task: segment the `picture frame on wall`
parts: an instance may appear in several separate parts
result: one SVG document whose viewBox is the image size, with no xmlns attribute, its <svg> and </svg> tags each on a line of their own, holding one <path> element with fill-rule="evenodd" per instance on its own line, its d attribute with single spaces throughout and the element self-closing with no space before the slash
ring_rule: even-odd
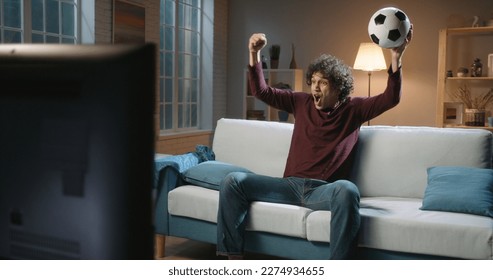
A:
<svg viewBox="0 0 493 280">
<path fill-rule="evenodd" d="M 113 11 L 113 44 L 141 44 L 145 43 L 145 6 L 122 0 L 114 0 Z"/>
<path fill-rule="evenodd" d="M 461 125 L 463 122 L 463 117 L 464 107 L 463 103 L 459 102 L 445 102 L 444 105 L 444 122 L 445 124 L 454 125 Z"/>
</svg>

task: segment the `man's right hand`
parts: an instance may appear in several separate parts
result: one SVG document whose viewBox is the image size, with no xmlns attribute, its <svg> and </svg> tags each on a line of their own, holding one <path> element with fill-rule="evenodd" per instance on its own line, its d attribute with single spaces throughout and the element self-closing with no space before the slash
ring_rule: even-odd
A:
<svg viewBox="0 0 493 280">
<path fill-rule="evenodd" d="M 253 53 L 259 52 L 260 50 L 266 46 L 267 42 L 267 40 L 265 34 L 261 33 L 256 33 L 251 35 L 249 42 L 249 51 Z"/>
</svg>

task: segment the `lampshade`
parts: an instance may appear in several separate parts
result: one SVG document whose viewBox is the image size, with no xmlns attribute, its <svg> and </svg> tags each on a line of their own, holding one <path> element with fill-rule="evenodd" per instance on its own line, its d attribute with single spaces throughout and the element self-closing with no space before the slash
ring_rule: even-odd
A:
<svg viewBox="0 0 493 280">
<path fill-rule="evenodd" d="M 357 70 L 370 71 L 376 71 L 383 70 L 387 68 L 384 56 L 381 47 L 373 43 L 361 43 L 355 60 L 353 68 Z"/>
</svg>

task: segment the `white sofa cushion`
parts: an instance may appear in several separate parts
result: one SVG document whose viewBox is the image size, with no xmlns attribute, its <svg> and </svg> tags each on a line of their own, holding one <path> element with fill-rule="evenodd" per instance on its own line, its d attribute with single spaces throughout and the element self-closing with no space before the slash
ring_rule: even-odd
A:
<svg viewBox="0 0 493 280">
<path fill-rule="evenodd" d="M 262 202 L 255 202 L 251 204 L 249 212 L 249 219 L 247 222 L 247 230 L 258 231 L 284 235 L 301 238 L 306 238 L 306 225 L 305 227 L 306 218 L 312 210 L 305 208 L 291 205 Z M 219 192 L 201 187 L 189 185 L 185 185 L 177 188 L 169 192 L 168 207 L 168 212 L 173 215 L 187 217 L 217 223 L 217 216 L 219 197 Z"/>
<path fill-rule="evenodd" d="M 360 211 L 362 220 L 359 244 L 364 247 L 394 251 L 472 259 L 493 259 L 493 219 L 486 217 L 467 214 L 418 210 L 422 203 L 420 199 L 414 199 L 382 197 L 378 198 L 361 198 Z M 330 228 L 330 211 L 315 211 L 307 217 L 307 239 L 311 241 L 329 242 L 330 230 L 325 230 Z"/>
<path fill-rule="evenodd" d="M 492 135 L 489 131 L 477 129 L 457 129 L 422 127 L 395 127 L 371 126 L 362 128 L 360 134 L 358 148 L 352 174 L 350 180 L 358 186 L 362 197 L 377 197 L 382 196 L 399 197 L 422 198 L 427 184 L 427 168 L 442 165 L 466 166 L 484 168 L 491 168 Z"/>
<path fill-rule="evenodd" d="M 264 175 L 279 177 L 283 176 L 292 135 L 293 125 L 288 123 L 257 121 L 233 119 L 220 119 L 217 123 L 213 144 L 213 150 L 217 160 L 244 167 L 256 173 Z"/>
</svg>

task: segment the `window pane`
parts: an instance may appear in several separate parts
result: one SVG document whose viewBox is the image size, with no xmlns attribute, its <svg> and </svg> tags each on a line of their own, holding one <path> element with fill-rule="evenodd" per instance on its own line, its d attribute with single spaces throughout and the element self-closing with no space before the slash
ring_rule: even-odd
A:
<svg viewBox="0 0 493 280">
<path fill-rule="evenodd" d="M 164 75 L 167 76 L 173 76 L 174 71 L 173 70 L 174 66 L 173 61 L 173 53 L 165 53 L 165 62 L 164 60 L 165 66 L 165 70 Z"/>
<path fill-rule="evenodd" d="M 44 36 L 39 34 L 32 34 L 32 43 L 44 43 Z"/>
<path fill-rule="evenodd" d="M 72 38 L 62 38 L 62 44 L 76 44 L 75 40 Z"/>
<path fill-rule="evenodd" d="M 173 127 L 173 109 L 172 104 L 166 104 L 165 107 L 165 112 L 164 117 L 165 117 L 164 121 L 165 125 L 165 129 L 172 129 Z"/>
<path fill-rule="evenodd" d="M 192 104 L 191 107 L 191 118 L 190 123 L 191 127 L 197 127 L 198 125 L 198 115 L 197 104 Z"/>
<path fill-rule="evenodd" d="M 199 50 L 199 34 L 189 30 L 182 30 L 184 29 L 177 31 L 179 32 L 179 36 L 178 40 L 179 44 L 178 48 L 180 52 L 192 53 L 193 54 L 198 54 Z"/>
<path fill-rule="evenodd" d="M 182 4 L 178 4 L 178 27 L 190 29 L 192 25 L 191 24 L 192 12 L 192 8 L 189 6 Z"/>
<path fill-rule="evenodd" d="M 40 31 L 44 31 L 44 24 L 43 17 L 44 19 L 43 12 L 43 0 L 32 0 L 32 9 L 31 13 L 32 17 L 32 29 L 35 30 Z"/>
<path fill-rule="evenodd" d="M 74 32 L 75 26 L 74 22 L 75 18 L 74 11 L 74 5 L 66 3 L 62 3 L 62 33 L 63 35 L 74 36 Z"/>
<path fill-rule="evenodd" d="M 164 120 L 164 114 L 165 110 L 163 105 L 160 105 L 159 108 L 159 118 L 160 120 Z M 165 128 L 165 126 L 164 121 L 161 121 L 160 124 L 160 130 L 166 129 Z"/>
<path fill-rule="evenodd" d="M 174 28 L 170 27 L 166 27 L 165 29 L 164 40 L 164 49 L 169 51 L 173 51 L 174 49 Z"/>
<path fill-rule="evenodd" d="M 166 79 L 165 80 L 165 86 L 164 91 L 165 89 L 165 102 L 169 102 L 169 103 L 173 102 L 173 80 L 172 78 L 168 78 Z"/>
<path fill-rule="evenodd" d="M 199 18 L 200 18 L 199 14 L 199 10 L 194 8 L 193 7 L 191 12 L 192 12 L 190 20 L 190 28 L 195 31 L 200 31 L 200 23 Z"/>
<path fill-rule="evenodd" d="M 164 24 L 172 26 L 174 26 L 175 16 L 175 4 L 173 1 L 169 0 L 165 0 L 164 9 L 164 18 L 161 18 L 161 20 Z"/>
<path fill-rule="evenodd" d="M 180 103 L 184 103 L 186 100 L 186 87 L 183 80 L 180 80 L 178 84 L 178 102 Z"/>
<path fill-rule="evenodd" d="M 5 30 L 4 33 L 4 43 L 21 43 L 22 41 L 22 33 L 19 31 L 15 31 Z"/>
<path fill-rule="evenodd" d="M 21 13 L 21 4 L 20 0 L 4 0 L 4 8 L 3 12 L 4 22 L 4 26 L 17 28 L 21 28 L 21 18 L 22 20 Z"/>
<path fill-rule="evenodd" d="M 197 80 L 193 80 L 191 83 L 191 102 L 192 102 L 196 103 L 198 100 L 198 84 Z"/>
<path fill-rule="evenodd" d="M 180 2 L 191 5 L 195 7 L 201 8 L 200 7 L 200 0 L 179 0 L 179 2 Z"/>
<path fill-rule="evenodd" d="M 47 34 L 46 39 L 46 43 L 58 43 L 56 44 L 60 43 L 59 37 L 52 36 L 48 36 Z"/>
<path fill-rule="evenodd" d="M 47 0 L 46 3 L 46 31 L 51 33 L 55 33 L 58 34 L 59 32 L 59 17 L 58 2 L 54 0 Z"/>
<path fill-rule="evenodd" d="M 184 121 L 183 114 L 184 110 L 183 106 L 184 106 L 183 104 L 179 104 L 178 107 L 178 128 L 183 128 L 184 126 Z"/>
</svg>

